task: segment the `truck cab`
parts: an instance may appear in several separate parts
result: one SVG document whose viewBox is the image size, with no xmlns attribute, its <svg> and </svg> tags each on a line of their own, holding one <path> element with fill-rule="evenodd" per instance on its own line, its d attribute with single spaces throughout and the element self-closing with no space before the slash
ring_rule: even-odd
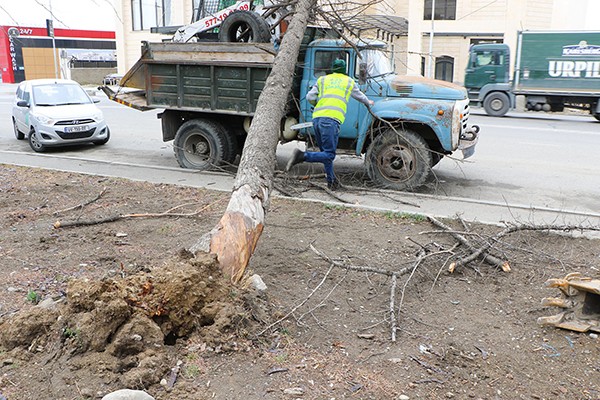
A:
<svg viewBox="0 0 600 400">
<path fill-rule="evenodd" d="M 472 155 L 476 141 L 477 132 L 466 125 L 469 114 L 469 101 L 464 88 L 447 82 L 411 76 L 399 76 L 394 72 L 391 55 L 385 42 L 374 40 L 360 40 L 351 45 L 340 39 L 321 39 L 311 42 L 306 51 L 300 94 L 301 118 L 306 121 L 311 121 L 312 107 L 305 97 L 319 77 L 330 72 L 330 67 L 335 59 L 343 59 L 348 66 L 347 75 L 355 79 L 357 85 L 375 104 L 369 109 L 354 99 L 350 99 L 345 122 L 341 125 L 338 150 L 352 152 L 358 156 L 364 155 L 368 174 L 373 181 L 382 186 L 405 190 L 420 186 L 430 174 L 431 168 L 439 162 L 444 155 L 450 154 L 459 148 L 464 149 L 465 158 Z M 312 132 L 306 130 L 300 134 L 305 137 Z"/>
<path fill-rule="evenodd" d="M 488 44 L 479 44 L 471 46 L 469 53 L 469 59 L 465 74 L 464 84 L 468 92 L 469 98 L 471 102 L 477 105 L 483 105 L 486 112 L 490 115 L 500 116 L 505 114 L 511 106 L 514 106 L 514 97 L 510 91 L 510 51 L 508 45 L 500 43 Z"/>
</svg>

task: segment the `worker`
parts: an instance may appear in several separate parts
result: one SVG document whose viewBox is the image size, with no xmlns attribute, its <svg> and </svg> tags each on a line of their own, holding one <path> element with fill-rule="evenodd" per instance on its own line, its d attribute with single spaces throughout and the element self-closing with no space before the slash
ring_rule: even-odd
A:
<svg viewBox="0 0 600 400">
<path fill-rule="evenodd" d="M 368 106 L 372 106 L 375 103 L 359 90 L 353 79 L 346 75 L 346 62 L 341 59 L 335 59 L 332 65 L 332 73 L 318 78 L 316 83 L 307 94 L 306 97 L 310 104 L 315 106 L 312 116 L 313 126 L 316 140 L 320 150 L 319 152 L 305 152 L 295 149 L 286 167 L 287 172 L 295 165 L 302 162 L 314 162 L 323 163 L 326 175 L 327 185 L 330 190 L 340 189 L 340 184 L 334 173 L 333 164 L 336 155 L 340 126 L 344 122 L 348 102 L 351 97 Z"/>
</svg>

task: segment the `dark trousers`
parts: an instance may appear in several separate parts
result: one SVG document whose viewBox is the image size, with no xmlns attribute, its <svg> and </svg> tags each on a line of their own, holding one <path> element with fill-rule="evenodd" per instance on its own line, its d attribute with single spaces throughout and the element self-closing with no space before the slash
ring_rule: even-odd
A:
<svg viewBox="0 0 600 400">
<path fill-rule="evenodd" d="M 321 151 L 319 152 L 305 152 L 304 159 L 305 162 L 318 162 L 323 163 L 328 183 L 333 183 L 336 179 L 333 168 L 333 162 L 336 156 L 336 152 L 340 128 L 340 124 L 336 119 L 325 117 L 320 117 L 313 119 L 313 127 L 317 144 Z"/>
</svg>

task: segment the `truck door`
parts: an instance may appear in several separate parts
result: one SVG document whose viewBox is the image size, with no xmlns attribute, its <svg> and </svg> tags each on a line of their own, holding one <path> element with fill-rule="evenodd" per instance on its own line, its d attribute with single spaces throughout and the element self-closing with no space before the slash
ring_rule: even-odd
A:
<svg viewBox="0 0 600 400">
<path fill-rule="evenodd" d="M 331 73 L 331 68 L 332 64 L 335 59 L 341 59 L 345 60 L 349 73 L 350 78 L 354 76 L 354 71 L 349 52 L 344 50 L 334 49 L 327 49 L 316 49 L 312 57 L 306 58 L 309 65 L 309 74 L 305 73 L 302 84 L 301 103 L 301 107 L 302 113 L 307 121 L 312 120 L 312 110 L 313 106 L 306 100 L 306 94 L 316 82 L 319 77 Z M 356 138 L 358 134 L 358 122 L 359 104 L 356 100 L 351 99 L 347 106 L 346 118 L 340 129 L 340 138 Z"/>
<path fill-rule="evenodd" d="M 500 83 L 508 82 L 508 54 L 501 48 L 496 49 L 490 48 L 480 48 L 474 46 L 471 48 L 469 62 L 465 74 L 465 87 L 469 89 L 480 89 L 487 84 Z"/>
</svg>

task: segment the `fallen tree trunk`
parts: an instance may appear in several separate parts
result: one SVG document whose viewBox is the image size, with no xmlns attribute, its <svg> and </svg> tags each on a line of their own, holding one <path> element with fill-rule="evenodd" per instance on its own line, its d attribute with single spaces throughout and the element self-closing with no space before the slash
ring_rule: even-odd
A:
<svg viewBox="0 0 600 400">
<path fill-rule="evenodd" d="M 244 147 L 231 198 L 226 211 L 216 227 L 202 237 L 190 250 L 195 253 L 202 251 L 216 254 L 223 271 L 235 283 L 242 277 L 262 232 L 269 203 L 276 160 L 276 150 L 280 127 L 280 122 L 284 115 L 288 96 L 291 86 L 296 62 L 311 8 L 315 4 L 315 0 L 299 0 L 296 6 L 294 15 L 285 34 L 278 54 L 275 59 L 272 70 L 259 97 L 256 111 Z"/>
</svg>

